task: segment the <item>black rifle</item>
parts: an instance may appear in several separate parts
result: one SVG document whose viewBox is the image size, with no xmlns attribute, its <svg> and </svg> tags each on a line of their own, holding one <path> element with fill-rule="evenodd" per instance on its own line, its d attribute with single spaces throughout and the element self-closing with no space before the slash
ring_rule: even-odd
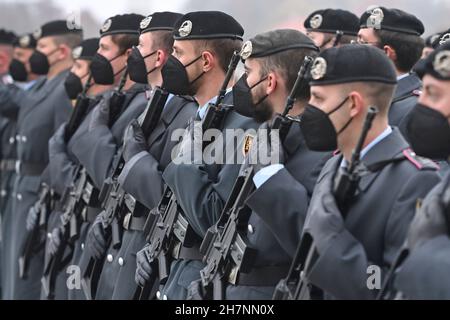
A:
<svg viewBox="0 0 450 320">
<path fill-rule="evenodd" d="M 203 261 L 207 265 L 200 271 L 202 288 L 198 293 L 201 298 L 223 300 L 226 282 L 236 283 L 239 273 L 249 273 L 257 251 L 250 247 L 247 240 L 246 233 L 248 220 L 251 214 L 251 209 L 246 205 L 246 201 L 255 188 L 252 178 L 254 173 L 251 165 L 245 164 L 236 180 L 221 216 L 216 224 L 209 228 L 199 250 L 204 256 Z M 287 99 L 284 112 L 276 117 L 272 123 L 271 130 L 279 130 L 280 144 L 284 141 L 294 120 L 287 115 L 293 107 L 297 93 L 305 84 L 305 76 L 312 61 L 312 57 L 306 56 L 300 69 L 295 83 Z"/>
<path fill-rule="evenodd" d="M 89 75 L 88 79 L 82 91 L 77 97 L 76 103 L 68 123 L 65 129 L 64 140 L 66 144 L 76 131 L 85 117 L 88 111 L 91 100 L 87 95 L 87 91 L 89 90 L 92 85 L 91 81 L 92 79 L 92 75 Z"/>
<path fill-rule="evenodd" d="M 147 300 L 153 295 L 159 278 L 159 283 L 164 283 L 168 276 L 168 266 L 170 263 L 170 255 L 172 246 L 185 246 L 189 248 L 198 236 L 197 236 L 185 218 L 180 212 L 182 211 L 178 204 L 175 196 L 168 186 L 166 186 L 163 195 L 162 199 L 156 210 L 151 210 L 144 231 L 148 235 L 147 239 L 150 245 L 146 250 L 147 256 L 154 268 L 151 278 L 143 287 L 137 287 L 134 294 L 134 300 Z M 235 51 L 231 59 L 223 82 L 215 102 L 208 105 L 206 113 L 202 121 L 202 131 L 204 132 L 209 129 L 221 129 L 227 113 L 231 110 L 232 106 L 228 106 L 223 104 L 229 83 L 235 71 L 241 57 L 238 51 Z M 208 144 L 203 141 L 202 148 L 204 149 Z M 179 243 L 175 244 L 175 237 Z M 155 275 L 159 272 L 159 276 Z"/>
<path fill-rule="evenodd" d="M 273 297 L 274 300 L 306 300 L 310 299 L 310 292 L 311 286 L 308 282 L 307 275 L 319 256 L 316 248 L 315 248 L 313 239 L 310 234 L 304 233 L 298 247 L 289 271 L 287 277 L 281 280 L 276 287 Z M 344 218 L 347 210 L 356 193 L 361 176 L 361 166 L 360 153 L 371 127 L 373 121 L 378 111 L 375 107 L 369 107 L 367 115 L 358 141 L 352 153 L 352 157 L 348 167 L 340 167 L 335 179 L 333 191 L 338 206 Z"/>
<path fill-rule="evenodd" d="M 111 175 L 105 181 L 102 187 L 99 198 L 102 200 L 102 206 L 104 210 L 101 214 L 102 220 L 102 224 L 107 242 L 112 244 L 114 248 L 120 248 L 122 239 L 122 222 L 126 207 L 126 202 L 130 200 L 131 196 L 123 189 L 118 180 L 118 178 L 125 164 L 125 161 L 122 154 L 124 148 L 116 158 Z M 152 96 L 146 107 L 146 114 L 141 124 L 142 129 L 145 137 L 148 138 L 158 124 L 169 94 L 161 88 L 156 87 L 152 92 Z M 85 294 L 88 299 L 91 299 L 93 295 L 93 284 L 99 275 L 99 270 L 101 266 L 101 262 L 91 255 L 86 261 L 86 264 L 80 267 L 82 276 L 81 283 Z"/>
<path fill-rule="evenodd" d="M 114 91 L 109 100 L 109 119 L 108 126 L 111 127 L 119 117 L 122 112 L 123 112 L 125 99 L 124 86 L 125 86 L 128 74 L 128 69 L 125 69 L 124 73 L 121 78 L 118 88 Z"/>
<path fill-rule="evenodd" d="M 45 231 L 48 215 L 51 210 L 52 191 L 46 183 L 42 183 L 39 196 L 38 201 L 33 205 L 32 210 L 36 210 L 38 217 L 38 222 L 36 226 L 31 230 L 27 232 L 27 236 L 22 248 L 20 256 L 18 260 L 19 264 L 19 277 L 22 279 L 26 279 L 28 275 L 27 274 L 30 259 L 35 251 L 39 249 L 46 242 L 39 243 L 43 241 L 39 238 Z"/>
</svg>

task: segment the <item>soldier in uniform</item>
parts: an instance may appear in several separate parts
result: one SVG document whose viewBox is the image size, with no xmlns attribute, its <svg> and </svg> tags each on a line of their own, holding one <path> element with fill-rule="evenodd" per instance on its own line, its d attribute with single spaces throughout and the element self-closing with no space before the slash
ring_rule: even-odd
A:
<svg viewBox="0 0 450 320">
<path fill-rule="evenodd" d="M 142 130 L 136 121 L 131 124 L 125 137 L 123 156 L 126 162 L 119 178 L 122 187 L 146 208 L 155 208 L 162 196 L 164 185 L 162 178 L 162 172 L 171 160 L 172 150 L 178 141 L 172 140 L 172 132 L 186 128 L 190 119 L 194 116 L 197 109 L 197 105 L 193 98 L 185 96 L 170 95 L 165 105 L 158 124 L 149 137 L 144 137 Z M 162 69 L 171 55 L 173 43 L 173 27 L 182 15 L 177 13 L 167 12 L 156 12 L 142 20 L 140 27 L 140 37 L 139 46 L 134 49 L 128 60 L 128 67 L 131 79 L 140 83 L 147 83 L 154 88 L 163 86 Z M 148 209 L 128 213 L 124 219 L 122 245 L 113 264 L 115 273 L 109 272 L 107 276 L 109 282 L 115 283 L 111 299 L 131 299 L 136 288 L 134 277 L 136 265 L 136 254 L 145 244 L 146 239 L 143 229 L 148 213 Z M 97 223 L 92 229 L 96 228 L 98 238 L 93 239 L 101 248 L 106 242 L 102 230 L 101 224 Z M 112 253 L 112 247 L 107 251 Z"/>
<path fill-rule="evenodd" d="M 255 174 L 253 179 L 256 189 L 250 196 L 246 203 L 253 211 L 249 219 L 247 236 L 249 244 L 257 253 L 250 272 L 240 273 L 236 282 L 227 284 L 226 299 L 244 300 L 255 299 L 271 299 L 275 286 L 287 273 L 299 239 L 311 195 L 317 178 L 326 160 L 330 159 L 331 153 L 314 152 L 307 149 L 298 122 L 293 122 L 279 151 L 267 144 L 270 139 L 259 139 L 252 144 L 253 151 L 265 149 L 280 153 L 278 163 L 263 164 L 259 156 L 253 167 Z M 256 36 L 244 44 L 244 52 L 246 47 L 250 48 L 246 53 L 245 66 L 246 72 L 234 88 L 235 96 L 234 100 L 236 109 L 249 108 L 247 115 L 253 115 L 259 122 L 266 121 L 263 126 L 270 124 L 278 114 L 282 114 L 287 97 L 291 91 L 305 56 L 316 57 L 318 50 L 313 41 L 299 31 L 285 29 L 267 32 Z M 300 117 L 309 99 L 309 85 L 302 85 L 295 97 L 296 101 L 290 115 Z M 258 104 L 253 104 L 266 95 L 268 97 Z M 268 79 L 255 86 L 264 77 Z M 238 95 L 235 91 L 241 91 L 243 95 Z M 237 98 L 243 96 L 249 97 L 245 99 Z M 253 101 L 250 106 L 246 101 Z"/>
<path fill-rule="evenodd" d="M 131 52 L 132 46 L 138 45 L 139 23 L 145 17 L 135 14 L 125 14 L 111 17 L 106 20 L 100 30 L 99 48 L 91 62 L 89 68 L 95 83 L 106 86 L 118 85 L 122 81 L 125 97 L 121 112 L 114 123 L 109 128 L 109 104 L 111 93 L 107 91 L 103 93 L 100 101 L 92 108 L 69 141 L 66 148 L 64 141 L 65 126 L 61 127 L 55 134 L 49 144 L 54 158 L 60 159 L 52 169 L 52 177 L 57 177 L 59 172 L 73 172 L 80 164 L 87 171 L 94 188 L 99 190 L 108 174 L 115 154 L 121 143 L 126 126 L 144 110 L 146 102 L 146 86 L 134 83 L 127 74 L 125 78 L 126 62 Z M 85 240 L 89 229 L 101 210 L 100 204 L 86 207 L 86 213 L 83 217 L 78 239 L 75 244 L 73 258 L 69 265 L 78 265 L 85 255 L 86 249 Z M 60 228 L 54 227 L 48 248 L 54 251 L 61 242 Z M 69 299 L 86 299 L 81 288 L 72 288 L 68 294 Z M 62 192 L 62 188 L 70 184 L 71 180 L 75 178 L 68 175 L 68 180 L 62 180 L 59 184 L 58 192 Z"/>
<path fill-rule="evenodd" d="M 36 202 L 41 181 L 41 175 L 48 163 L 48 141 L 55 131 L 67 118 L 71 110 L 71 103 L 66 94 L 63 83 L 73 63 L 72 50 L 82 42 L 82 30 L 74 27 L 69 28 L 65 20 L 57 20 L 45 24 L 36 32 L 37 44 L 37 49 L 30 58 L 31 71 L 36 74 L 46 75 L 45 85 L 34 95 L 25 99 L 19 111 L 17 126 L 17 155 L 18 161 L 16 167 L 17 178 L 15 184 L 14 190 L 16 198 L 13 203 L 12 240 L 15 267 L 10 275 L 13 280 L 12 299 L 38 299 L 40 292 L 40 278 L 42 274 L 43 262 L 43 254 L 42 250 L 36 253 L 30 263 L 28 279 L 18 279 L 18 267 L 17 263 L 21 249 L 25 240 L 26 220 L 30 207 Z"/>
<path fill-rule="evenodd" d="M 425 195 L 440 179 L 436 172 L 436 164 L 430 160 L 416 156 L 397 128 L 388 125 L 389 108 L 397 81 L 394 67 L 383 52 L 371 46 L 354 44 L 326 50 L 315 59 L 311 71 L 311 99 L 303 114 L 301 127 L 306 143 L 311 150 L 340 150 L 326 163 L 319 176 L 308 211 L 303 233 L 311 235 L 316 254 L 306 271 L 307 281 L 323 291 L 325 298 L 348 299 L 373 299 L 380 288 L 368 280 L 372 270 L 379 270 L 378 275 L 390 267 L 405 238 L 408 226 L 412 219 L 417 200 Z M 337 203 L 335 195 L 335 184 L 351 161 L 353 151 L 361 135 L 363 125 L 370 106 L 376 106 L 378 110 L 361 149 L 361 164 L 358 170 L 360 178 L 355 195 L 339 195 L 340 199 L 350 197 L 346 203 Z"/>
<path fill-rule="evenodd" d="M 12 267 L 11 261 L 12 261 L 10 240 L 12 236 L 11 231 L 11 221 L 13 213 L 11 210 L 12 201 L 14 196 L 12 192 L 16 175 L 15 173 L 16 153 L 16 127 L 17 117 L 21 103 L 25 96 L 38 90 L 45 81 L 43 77 L 38 79 L 38 75 L 31 72 L 30 67 L 29 60 L 36 46 L 36 41 L 32 34 L 26 34 L 19 37 L 14 44 L 13 58 L 10 65 L 9 72 L 15 83 L 1 87 L 0 95 L 1 115 L 7 119 L 6 124 L 3 130 L 1 142 L 2 158 L 0 163 L 1 177 L 1 189 L 0 193 L 1 201 L 1 205 L 0 209 L 3 221 L 2 226 L 2 250 L 4 259 L 2 261 L 2 283 L 10 283 L 6 277 L 11 274 L 10 267 Z M 5 292 L 10 292 L 10 288 L 5 288 Z"/>
<path fill-rule="evenodd" d="M 358 34 L 358 42 L 361 44 L 367 44 L 375 46 L 385 52 L 385 53 L 394 64 L 398 83 L 389 113 L 389 124 L 398 127 L 403 135 L 407 138 L 406 121 L 409 113 L 416 103 L 421 88 L 421 84 L 420 80 L 411 70 L 420 58 L 424 47 L 424 42 L 421 36 L 424 32 L 424 27 L 421 21 L 415 16 L 398 9 L 390 9 L 383 7 L 371 7 L 360 17 L 360 30 Z"/>
<path fill-rule="evenodd" d="M 200 243 L 207 230 L 218 218 L 228 197 L 239 171 L 239 164 L 226 162 L 225 156 L 233 159 L 236 148 L 234 140 L 225 138 L 225 130 L 230 129 L 244 131 L 251 128 L 256 128 L 256 122 L 240 115 L 233 110 L 229 110 L 225 115 L 222 128 L 218 128 L 222 133 L 223 139 L 218 139 L 204 150 L 217 150 L 216 158 L 208 160 L 222 159 L 224 161 L 200 161 L 203 159 L 188 159 L 191 149 L 185 151 L 184 146 L 195 145 L 195 143 L 186 139 L 182 144 L 179 155 L 168 165 L 163 174 L 163 179 L 173 192 L 182 211 L 183 216 L 187 219 L 195 235 L 195 243 L 191 249 L 179 244 L 180 250 L 173 255 L 175 260 L 171 265 L 169 277 L 162 290 L 156 295 L 161 299 L 186 299 L 187 289 L 191 282 L 200 278 L 199 271 L 204 267 L 199 250 Z M 164 81 L 171 80 L 168 90 L 174 93 L 189 92 L 193 94 L 200 107 L 195 118 L 199 120 L 204 119 L 209 103 L 214 102 L 225 77 L 227 67 L 234 51 L 241 48 L 244 30 L 236 20 L 227 14 L 216 11 L 204 11 L 202 12 L 192 12 L 185 15 L 176 23 L 174 35 L 174 49 L 173 54 L 162 73 Z M 152 271 L 144 249 L 138 253 L 137 261 L 136 282 L 142 285 L 149 278 Z M 232 104 L 231 87 L 223 100 L 224 104 Z M 200 121 L 191 122 L 190 129 L 194 134 L 185 137 L 193 137 Z M 239 145 L 244 142 L 244 134 L 236 137 Z M 177 79 L 186 79 L 177 84 Z M 231 150 L 232 155 L 225 153 Z"/>
<path fill-rule="evenodd" d="M 306 35 L 311 38 L 321 51 L 336 46 L 350 43 L 354 40 L 356 40 L 359 29 L 359 18 L 354 14 L 348 11 L 339 9 L 324 9 L 320 10 L 316 10 L 307 17 L 304 22 L 304 26 L 307 31 Z"/>
<path fill-rule="evenodd" d="M 450 204 L 450 175 L 447 174 L 442 181 L 426 196 L 416 214 L 409 230 L 406 241 L 406 249 L 410 253 L 395 275 L 395 287 L 408 299 L 450 299 L 450 285 L 448 279 L 448 275 L 450 244 L 449 236 L 450 220 L 449 212 Z M 447 42 L 431 53 L 417 69 L 418 75 L 423 79 L 424 89 L 417 104 L 411 114 L 408 124 L 411 142 L 417 153 L 429 157 L 440 157 L 444 158 L 450 156 L 450 126 L 449 122 L 450 106 L 450 42 Z"/>
</svg>

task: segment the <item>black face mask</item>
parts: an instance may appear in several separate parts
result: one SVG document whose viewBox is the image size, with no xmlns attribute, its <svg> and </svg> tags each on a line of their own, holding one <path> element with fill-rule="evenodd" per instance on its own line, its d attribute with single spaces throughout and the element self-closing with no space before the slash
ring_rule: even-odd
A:
<svg viewBox="0 0 450 320">
<path fill-rule="evenodd" d="M 65 89 L 68 96 L 72 100 L 77 98 L 78 94 L 79 94 L 83 91 L 82 79 L 89 75 L 87 74 L 80 78 L 75 74 L 71 72 L 70 72 L 66 78 L 64 84 Z"/>
<path fill-rule="evenodd" d="M 192 81 L 190 83 L 186 69 L 186 68 L 194 63 L 200 59 L 202 55 L 199 56 L 189 63 L 184 66 L 177 58 L 172 55 L 170 55 L 167 61 L 163 67 L 161 71 L 163 80 L 163 88 L 169 92 L 176 95 L 194 95 L 195 93 L 192 87 L 193 83 L 202 77 L 205 73 L 204 71 Z"/>
<path fill-rule="evenodd" d="M 128 72 L 131 80 L 137 83 L 145 84 L 149 83 L 148 82 L 147 76 L 152 72 L 158 68 L 155 67 L 147 72 L 145 63 L 145 59 L 155 54 L 158 51 L 153 51 L 153 52 L 143 57 L 137 47 L 133 47 L 130 56 L 128 57 L 127 64 Z"/>
<path fill-rule="evenodd" d="M 56 48 L 56 49 L 52 51 L 47 55 L 37 50 L 34 51 L 29 60 L 30 64 L 31 71 L 35 74 L 40 75 L 46 75 L 50 69 L 50 65 L 48 59 L 49 56 L 56 52 L 59 48 Z"/>
<path fill-rule="evenodd" d="M 244 73 L 240 79 L 236 83 L 232 88 L 233 92 L 234 110 L 243 116 L 255 118 L 256 114 L 255 107 L 260 104 L 269 96 L 267 94 L 260 98 L 257 103 L 253 103 L 253 99 L 252 97 L 251 90 L 261 83 L 267 79 L 267 76 L 261 79 L 255 84 L 251 88 L 247 82 L 247 74 Z M 269 119 L 262 120 L 261 123 Z"/>
<path fill-rule="evenodd" d="M 337 138 L 350 124 L 353 118 L 350 119 L 339 132 L 336 132 L 335 128 L 329 117 L 333 113 L 342 107 L 348 99 L 348 97 L 334 109 L 328 113 L 326 113 L 320 109 L 312 105 L 308 104 L 305 109 L 301 117 L 301 129 L 304 136 L 307 147 L 313 151 L 325 152 L 326 151 L 333 151 L 337 149 Z"/>
<path fill-rule="evenodd" d="M 12 59 L 12 60 L 9 67 L 9 73 L 13 79 L 14 81 L 23 82 L 27 80 L 28 76 L 28 74 L 26 70 L 25 64 L 20 61 L 16 59 Z"/>
<path fill-rule="evenodd" d="M 114 79 L 116 75 L 123 71 L 127 67 L 125 66 L 116 73 L 114 73 L 111 62 L 123 55 L 120 54 L 113 58 L 114 59 L 109 60 L 100 54 L 96 53 L 94 56 L 90 65 L 90 70 L 95 83 L 102 85 L 110 85 L 114 84 Z"/>
<path fill-rule="evenodd" d="M 447 158 L 450 154 L 450 126 L 447 117 L 438 111 L 418 103 L 411 112 L 407 124 L 407 131 L 413 150 L 418 154 L 425 157 L 438 160 Z"/>
</svg>

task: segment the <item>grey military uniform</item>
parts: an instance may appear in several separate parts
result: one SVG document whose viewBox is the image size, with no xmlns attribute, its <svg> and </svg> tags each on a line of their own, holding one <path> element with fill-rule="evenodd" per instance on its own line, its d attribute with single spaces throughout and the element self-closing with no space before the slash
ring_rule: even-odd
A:
<svg viewBox="0 0 450 320">
<path fill-rule="evenodd" d="M 272 176 L 250 195 L 246 203 L 253 211 L 249 220 L 247 236 L 250 246 L 257 250 L 251 273 L 241 274 L 236 285 L 229 284 L 226 291 L 226 299 L 244 300 L 263 299 L 271 299 L 275 286 L 287 273 L 297 245 L 299 241 L 310 199 L 312 195 L 315 183 L 324 164 L 331 157 L 331 153 L 312 152 L 307 148 L 298 123 L 293 123 L 283 144 L 287 160 L 284 165 L 285 167 Z M 252 277 L 251 282 L 245 282 L 246 274 Z"/>
<path fill-rule="evenodd" d="M 125 130 L 131 121 L 139 116 L 145 109 L 147 102 L 147 97 L 144 91 L 148 86 L 135 85 L 125 93 L 129 96 L 126 101 L 127 106 L 120 116 L 111 128 L 104 126 L 99 126 L 90 131 L 86 131 L 74 142 L 73 151 L 80 162 L 86 169 L 98 190 L 102 187 L 103 181 L 109 176 L 115 156 L 118 154 L 119 147 L 122 145 L 122 141 Z M 113 249 L 106 252 L 106 257 L 111 256 L 105 260 L 98 286 L 96 298 L 102 300 L 111 298 L 118 268 L 111 268 L 117 265 L 117 249 Z M 88 231 L 89 226 L 84 226 L 82 232 L 85 238 Z M 79 263 L 88 256 L 82 253 L 79 258 Z M 122 240 L 122 245 L 127 246 L 126 242 Z M 109 262 L 113 257 L 114 264 Z M 81 241 L 80 245 L 84 244 Z"/>
<path fill-rule="evenodd" d="M 431 299 L 435 300 L 444 299 L 446 300 L 450 299 L 450 285 L 448 272 L 450 264 L 450 241 L 445 217 L 437 217 L 438 219 L 427 217 L 432 222 L 426 226 L 435 230 L 440 229 L 444 231 L 443 233 L 438 233 L 411 250 L 407 258 L 396 273 L 395 282 L 395 286 L 407 299 Z M 443 193 L 448 192 L 450 176 L 448 173 L 443 181 L 433 188 L 423 201 L 422 208 L 429 206 L 432 208 L 434 201 L 442 201 Z M 424 213 L 421 209 L 416 215 L 425 214 L 443 214 L 433 210 L 429 213 Z M 413 221 L 412 226 L 416 221 L 417 216 Z M 448 212 L 443 213 L 448 215 Z"/>
<path fill-rule="evenodd" d="M 150 147 L 148 151 L 142 152 L 136 155 L 127 162 L 119 178 L 122 187 L 136 199 L 148 208 L 155 208 L 162 196 L 164 185 L 162 178 L 162 172 L 170 162 L 173 149 L 179 140 L 172 139 L 172 134 L 174 130 L 186 128 L 189 120 L 194 116 L 198 106 L 192 98 L 186 98 L 177 96 L 173 96 L 165 106 L 158 125 L 148 138 L 147 142 Z M 112 299 L 131 299 L 136 288 L 134 277 L 136 266 L 136 254 L 145 244 L 146 236 L 141 230 L 131 227 L 127 230 L 124 230 L 123 237 L 128 246 L 122 246 L 117 255 L 120 268 L 117 276 Z M 145 218 L 145 213 L 144 216 L 133 216 L 132 220 Z"/>
<path fill-rule="evenodd" d="M 13 204 L 13 209 L 15 216 L 13 223 L 13 244 L 15 256 L 15 281 L 13 285 L 13 299 L 38 299 L 40 292 L 40 279 L 43 268 L 43 251 L 37 252 L 30 262 L 28 279 L 24 280 L 18 278 L 18 272 L 17 261 L 26 235 L 25 228 L 25 222 L 29 209 L 37 200 L 41 179 L 40 175 L 48 163 L 48 142 L 50 138 L 63 122 L 67 120 L 72 108 L 63 85 L 63 81 L 69 72 L 65 70 L 52 79 L 47 81 L 44 87 L 21 107 L 19 114 L 17 126 L 17 157 L 21 162 L 19 174 L 16 180 L 15 189 L 16 198 Z M 27 173 L 25 168 L 30 165 L 34 168 L 32 173 Z"/>
<path fill-rule="evenodd" d="M 333 177 L 342 160 L 342 156 L 335 156 L 327 162 L 320 175 L 316 185 L 306 219 L 304 232 L 311 234 L 318 249 L 319 256 L 307 275 L 309 282 L 323 290 L 326 298 L 347 299 L 373 299 L 378 293 L 377 289 L 369 289 L 367 285 L 368 275 L 367 268 L 372 265 L 378 266 L 382 271 L 381 276 L 390 267 L 404 241 L 409 224 L 412 220 L 417 199 L 423 198 L 432 187 L 440 180 L 429 160 L 423 161 L 408 150 L 409 146 L 396 127 L 393 132 L 379 142 L 361 159 L 366 166 L 370 167 L 374 170 L 362 176 L 356 197 L 349 205 L 344 222 L 338 209 L 332 212 L 324 211 L 323 198 L 331 192 L 325 187 Z"/>
<path fill-rule="evenodd" d="M 181 208 L 186 218 L 199 238 L 203 238 L 208 228 L 216 222 L 220 215 L 240 170 L 240 164 L 221 164 L 215 163 L 208 165 L 184 164 L 176 164 L 172 162 L 163 173 L 164 180 L 174 193 Z M 200 276 L 199 272 L 205 265 L 199 260 L 179 259 L 172 263 L 169 277 L 161 293 L 161 297 L 167 296 L 168 299 L 185 299 L 187 295 L 187 289 L 192 281 L 198 280 Z M 222 133 L 227 129 L 240 129 L 244 130 L 253 129 L 253 135 L 258 125 L 253 119 L 244 117 L 233 111 L 229 111 L 224 122 Z M 227 150 L 227 145 L 234 142 L 225 138 L 217 150 Z M 242 152 L 243 136 L 233 150 L 233 152 Z M 226 104 L 232 101 L 232 94 L 228 93 L 225 98 L 224 103 Z"/>
</svg>

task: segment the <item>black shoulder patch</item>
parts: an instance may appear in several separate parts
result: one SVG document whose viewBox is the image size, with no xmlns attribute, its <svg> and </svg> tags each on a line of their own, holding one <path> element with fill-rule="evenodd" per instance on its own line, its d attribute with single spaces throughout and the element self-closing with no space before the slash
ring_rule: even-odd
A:
<svg viewBox="0 0 450 320">
<path fill-rule="evenodd" d="M 407 160 L 409 160 L 417 169 L 422 170 L 439 170 L 440 168 L 438 164 L 431 160 L 427 158 L 419 156 L 411 149 L 407 149 L 403 150 L 403 153 Z"/>
</svg>

